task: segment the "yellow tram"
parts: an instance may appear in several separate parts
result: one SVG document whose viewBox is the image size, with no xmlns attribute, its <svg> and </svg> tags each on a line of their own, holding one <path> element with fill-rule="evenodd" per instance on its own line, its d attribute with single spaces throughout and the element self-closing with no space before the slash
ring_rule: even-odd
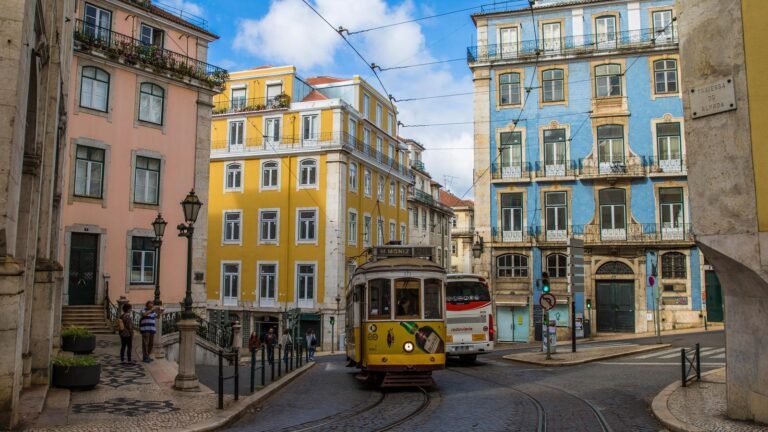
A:
<svg viewBox="0 0 768 432">
<path fill-rule="evenodd" d="M 445 290 L 446 274 L 445 269 L 429 259 L 423 257 L 432 257 L 432 247 L 382 246 L 372 248 L 373 259 L 356 269 L 346 292 L 346 354 L 351 364 L 361 369 L 358 377 L 381 387 L 404 386 L 430 386 L 434 384 L 431 377 L 432 370 L 444 369 L 446 332 L 445 319 Z"/>
</svg>

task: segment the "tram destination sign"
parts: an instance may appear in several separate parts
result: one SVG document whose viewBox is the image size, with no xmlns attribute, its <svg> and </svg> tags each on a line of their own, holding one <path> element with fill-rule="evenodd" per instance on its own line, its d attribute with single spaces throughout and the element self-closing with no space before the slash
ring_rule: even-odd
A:
<svg viewBox="0 0 768 432">
<path fill-rule="evenodd" d="M 434 252 L 432 247 L 406 246 L 378 246 L 373 248 L 373 255 L 377 258 L 390 258 L 405 257 L 409 258 L 414 257 L 422 257 L 432 259 Z"/>
</svg>

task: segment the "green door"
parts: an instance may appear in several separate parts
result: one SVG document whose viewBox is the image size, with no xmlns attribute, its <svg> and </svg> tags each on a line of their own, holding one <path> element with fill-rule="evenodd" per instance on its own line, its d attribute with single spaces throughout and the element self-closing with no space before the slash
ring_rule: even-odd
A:
<svg viewBox="0 0 768 432">
<path fill-rule="evenodd" d="M 72 233 L 69 261 L 68 290 L 69 300 L 69 305 L 91 305 L 95 304 L 97 273 L 97 259 L 98 235 L 92 234 Z"/>
<path fill-rule="evenodd" d="M 723 322 L 724 313 L 723 312 L 723 308 L 722 289 L 718 277 L 714 271 L 709 270 L 705 272 L 706 300 L 707 320 L 711 322 Z"/>
<path fill-rule="evenodd" d="M 634 283 L 630 281 L 598 281 L 596 287 L 596 308 L 597 332 L 628 332 L 633 333 L 635 329 L 634 306 Z"/>
</svg>

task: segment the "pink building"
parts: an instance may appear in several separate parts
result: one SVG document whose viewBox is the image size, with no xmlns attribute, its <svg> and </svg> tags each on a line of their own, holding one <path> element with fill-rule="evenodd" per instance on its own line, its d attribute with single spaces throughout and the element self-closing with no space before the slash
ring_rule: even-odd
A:
<svg viewBox="0 0 768 432">
<path fill-rule="evenodd" d="M 180 203 L 193 187 L 203 202 L 207 204 L 211 106 L 212 96 L 221 90 L 227 72 L 206 63 L 208 44 L 219 37 L 206 30 L 206 21 L 168 9 L 161 9 L 149 0 L 77 0 L 73 53 L 69 89 L 66 149 L 61 166 L 65 183 L 59 197 L 64 205 L 60 261 L 64 266 L 64 304 L 73 305 L 101 304 L 107 294 L 113 302 L 123 295 L 134 305 L 153 299 L 157 269 L 152 222 L 160 211 L 168 224 L 161 250 L 161 301 L 170 306 L 177 306 L 185 295 L 186 239 L 178 237 L 176 225 L 184 221 Z M 193 245 L 193 290 L 195 302 L 205 301 L 204 279 L 207 221 L 204 209 L 198 218 Z"/>
</svg>

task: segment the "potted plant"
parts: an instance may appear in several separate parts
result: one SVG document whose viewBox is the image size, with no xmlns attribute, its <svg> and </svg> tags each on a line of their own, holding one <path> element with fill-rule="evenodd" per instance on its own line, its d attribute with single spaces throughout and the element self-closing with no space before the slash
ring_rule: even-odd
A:
<svg viewBox="0 0 768 432">
<path fill-rule="evenodd" d="M 96 344 L 96 339 L 95 335 L 85 328 L 81 327 L 70 326 L 62 330 L 61 334 L 62 340 L 62 350 L 79 354 L 88 354 L 94 351 Z"/>
<path fill-rule="evenodd" d="M 92 356 L 84 356 L 64 357 L 58 356 L 53 359 L 52 364 L 52 383 L 55 387 L 84 390 L 94 388 L 100 381 L 101 366 Z"/>
</svg>

